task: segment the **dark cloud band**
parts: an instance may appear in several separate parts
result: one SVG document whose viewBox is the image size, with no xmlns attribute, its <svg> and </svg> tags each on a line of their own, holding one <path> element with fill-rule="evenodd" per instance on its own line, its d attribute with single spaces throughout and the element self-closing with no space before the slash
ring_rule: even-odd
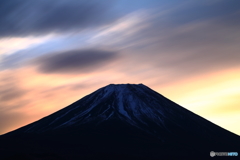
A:
<svg viewBox="0 0 240 160">
<path fill-rule="evenodd" d="M 32 34 L 36 35 L 43 34 L 51 32 L 64 32 L 74 30 L 79 30 L 84 29 L 90 27 L 94 27 L 102 25 L 110 22 L 116 19 L 116 14 L 110 14 L 111 6 L 112 2 L 108 0 L 99 1 L 95 0 L 88 1 L 84 0 L 74 1 L 76 0 L 51 0 L 45 1 L 37 0 L 31 1 L 33 0 L 0 0 L 0 37 L 19 36 L 32 35 Z"/>
<path fill-rule="evenodd" d="M 54 53 L 45 55 L 33 60 L 33 64 L 39 66 L 39 71 L 45 73 L 63 73 L 67 74 L 76 73 L 83 73 L 90 72 L 96 70 L 101 67 L 106 65 L 117 57 L 117 53 L 113 51 L 109 51 L 93 49 L 87 49 L 83 50 L 75 50 L 67 51 L 59 53 Z"/>
</svg>

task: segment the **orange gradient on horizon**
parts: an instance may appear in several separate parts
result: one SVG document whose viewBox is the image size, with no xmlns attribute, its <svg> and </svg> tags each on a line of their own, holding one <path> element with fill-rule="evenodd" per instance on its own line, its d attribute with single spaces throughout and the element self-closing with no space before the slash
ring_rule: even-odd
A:
<svg viewBox="0 0 240 160">
<path fill-rule="evenodd" d="M 212 73 L 190 77 L 177 81 L 169 81 L 169 83 L 157 84 L 158 79 L 144 75 L 130 76 L 121 73 L 121 71 L 117 72 L 113 68 L 100 73 L 72 75 L 48 75 L 38 73 L 35 68 L 27 67 L 14 70 L 10 70 L 0 73 L 0 76 L 10 75 L 18 81 L 18 86 L 27 91 L 20 97 L 4 103 L 9 106 L 23 102 L 27 102 L 18 107 L 12 109 L 7 112 L 22 114 L 24 118 L 20 122 L 8 127 L 1 129 L 0 134 L 10 131 L 37 120 L 67 106 L 88 94 L 89 94 L 101 87 L 103 87 L 111 83 L 142 83 L 150 87 L 164 96 L 177 103 L 189 110 L 228 130 L 236 134 L 240 135 L 240 128 L 236 126 L 239 119 L 240 109 L 240 88 L 238 86 L 240 82 L 240 75 L 235 73 L 240 73 L 240 68 L 238 68 Z"/>
<path fill-rule="evenodd" d="M 240 74 L 235 74 L 240 72 L 240 68 L 235 68 L 233 69 L 227 70 L 219 72 L 211 73 L 205 75 L 194 77 L 172 84 L 166 86 L 157 91 L 187 109 L 226 129 L 236 134 L 240 135 L 240 129 L 237 123 L 240 119 L 240 87 L 238 87 L 240 83 Z"/>
</svg>

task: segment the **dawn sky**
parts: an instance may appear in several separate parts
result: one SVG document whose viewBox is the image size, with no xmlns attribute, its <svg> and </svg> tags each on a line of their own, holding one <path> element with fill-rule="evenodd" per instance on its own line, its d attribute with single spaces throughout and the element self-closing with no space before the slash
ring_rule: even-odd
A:
<svg viewBox="0 0 240 160">
<path fill-rule="evenodd" d="M 182 0 L 68 0 L 0 0 L 0 7 L 0 135 L 46 116 L 70 104 L 88 94 L 111 83 L 142 83 L 191 111 L 234 133 L 240 135 L 240 87 L 240 1 L 232 0 L 204 0 L 198 1 Z"/>
</svg>

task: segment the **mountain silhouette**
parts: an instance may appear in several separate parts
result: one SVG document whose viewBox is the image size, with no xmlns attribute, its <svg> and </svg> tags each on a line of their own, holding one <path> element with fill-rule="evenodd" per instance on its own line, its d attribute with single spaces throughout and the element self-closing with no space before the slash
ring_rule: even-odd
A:
<svg viewBox="0 0 240 160">
<path fill-rule="evenodd" d="M 239 152 L 240 148 L 240 137 L 224 129 L 201 117 L 175 103 L 146 86 L 142 84 L 111 84 L 99 89 L 68 106 L 56 112 L 37 121 L 13 131 L 1 136 L 0 137 L 0 156 L 7 159 L 64 159 L 68 160 L 75 159 L 153 159 L 192 158 L 197 159 L 210 158 L 210 151 L 221 152 Z"/>
</svg>

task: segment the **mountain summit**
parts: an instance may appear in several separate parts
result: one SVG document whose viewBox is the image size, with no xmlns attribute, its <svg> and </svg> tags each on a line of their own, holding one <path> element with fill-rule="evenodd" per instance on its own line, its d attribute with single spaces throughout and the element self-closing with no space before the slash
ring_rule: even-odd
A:
<svg viewBox="0 0 240 160">
<path fill-rule="evenodd" d="M 155 159 L 170 157 L 193 157 L 198 158 L 209 157 L 210 151 L 223 152 L 237 152 L 240 148 L 240 138 L 236 135 L 187 110 L 144 85 L 142 84 L 111 84 L 97 90 L 74 103 L 54 113 L 35 122 L 0 137 L 2 144 L 8 144 L 7 153 L 5 156 L 9 156 L 11 152 L 15 152 L 18 148 L 21 154 L 28 155 L 38 154 L 54 153 L 62 158 L 69 159 L 89 159 L 94 158 L 98 159 L 106 157 L 116 158 Z"/>
</svg>

